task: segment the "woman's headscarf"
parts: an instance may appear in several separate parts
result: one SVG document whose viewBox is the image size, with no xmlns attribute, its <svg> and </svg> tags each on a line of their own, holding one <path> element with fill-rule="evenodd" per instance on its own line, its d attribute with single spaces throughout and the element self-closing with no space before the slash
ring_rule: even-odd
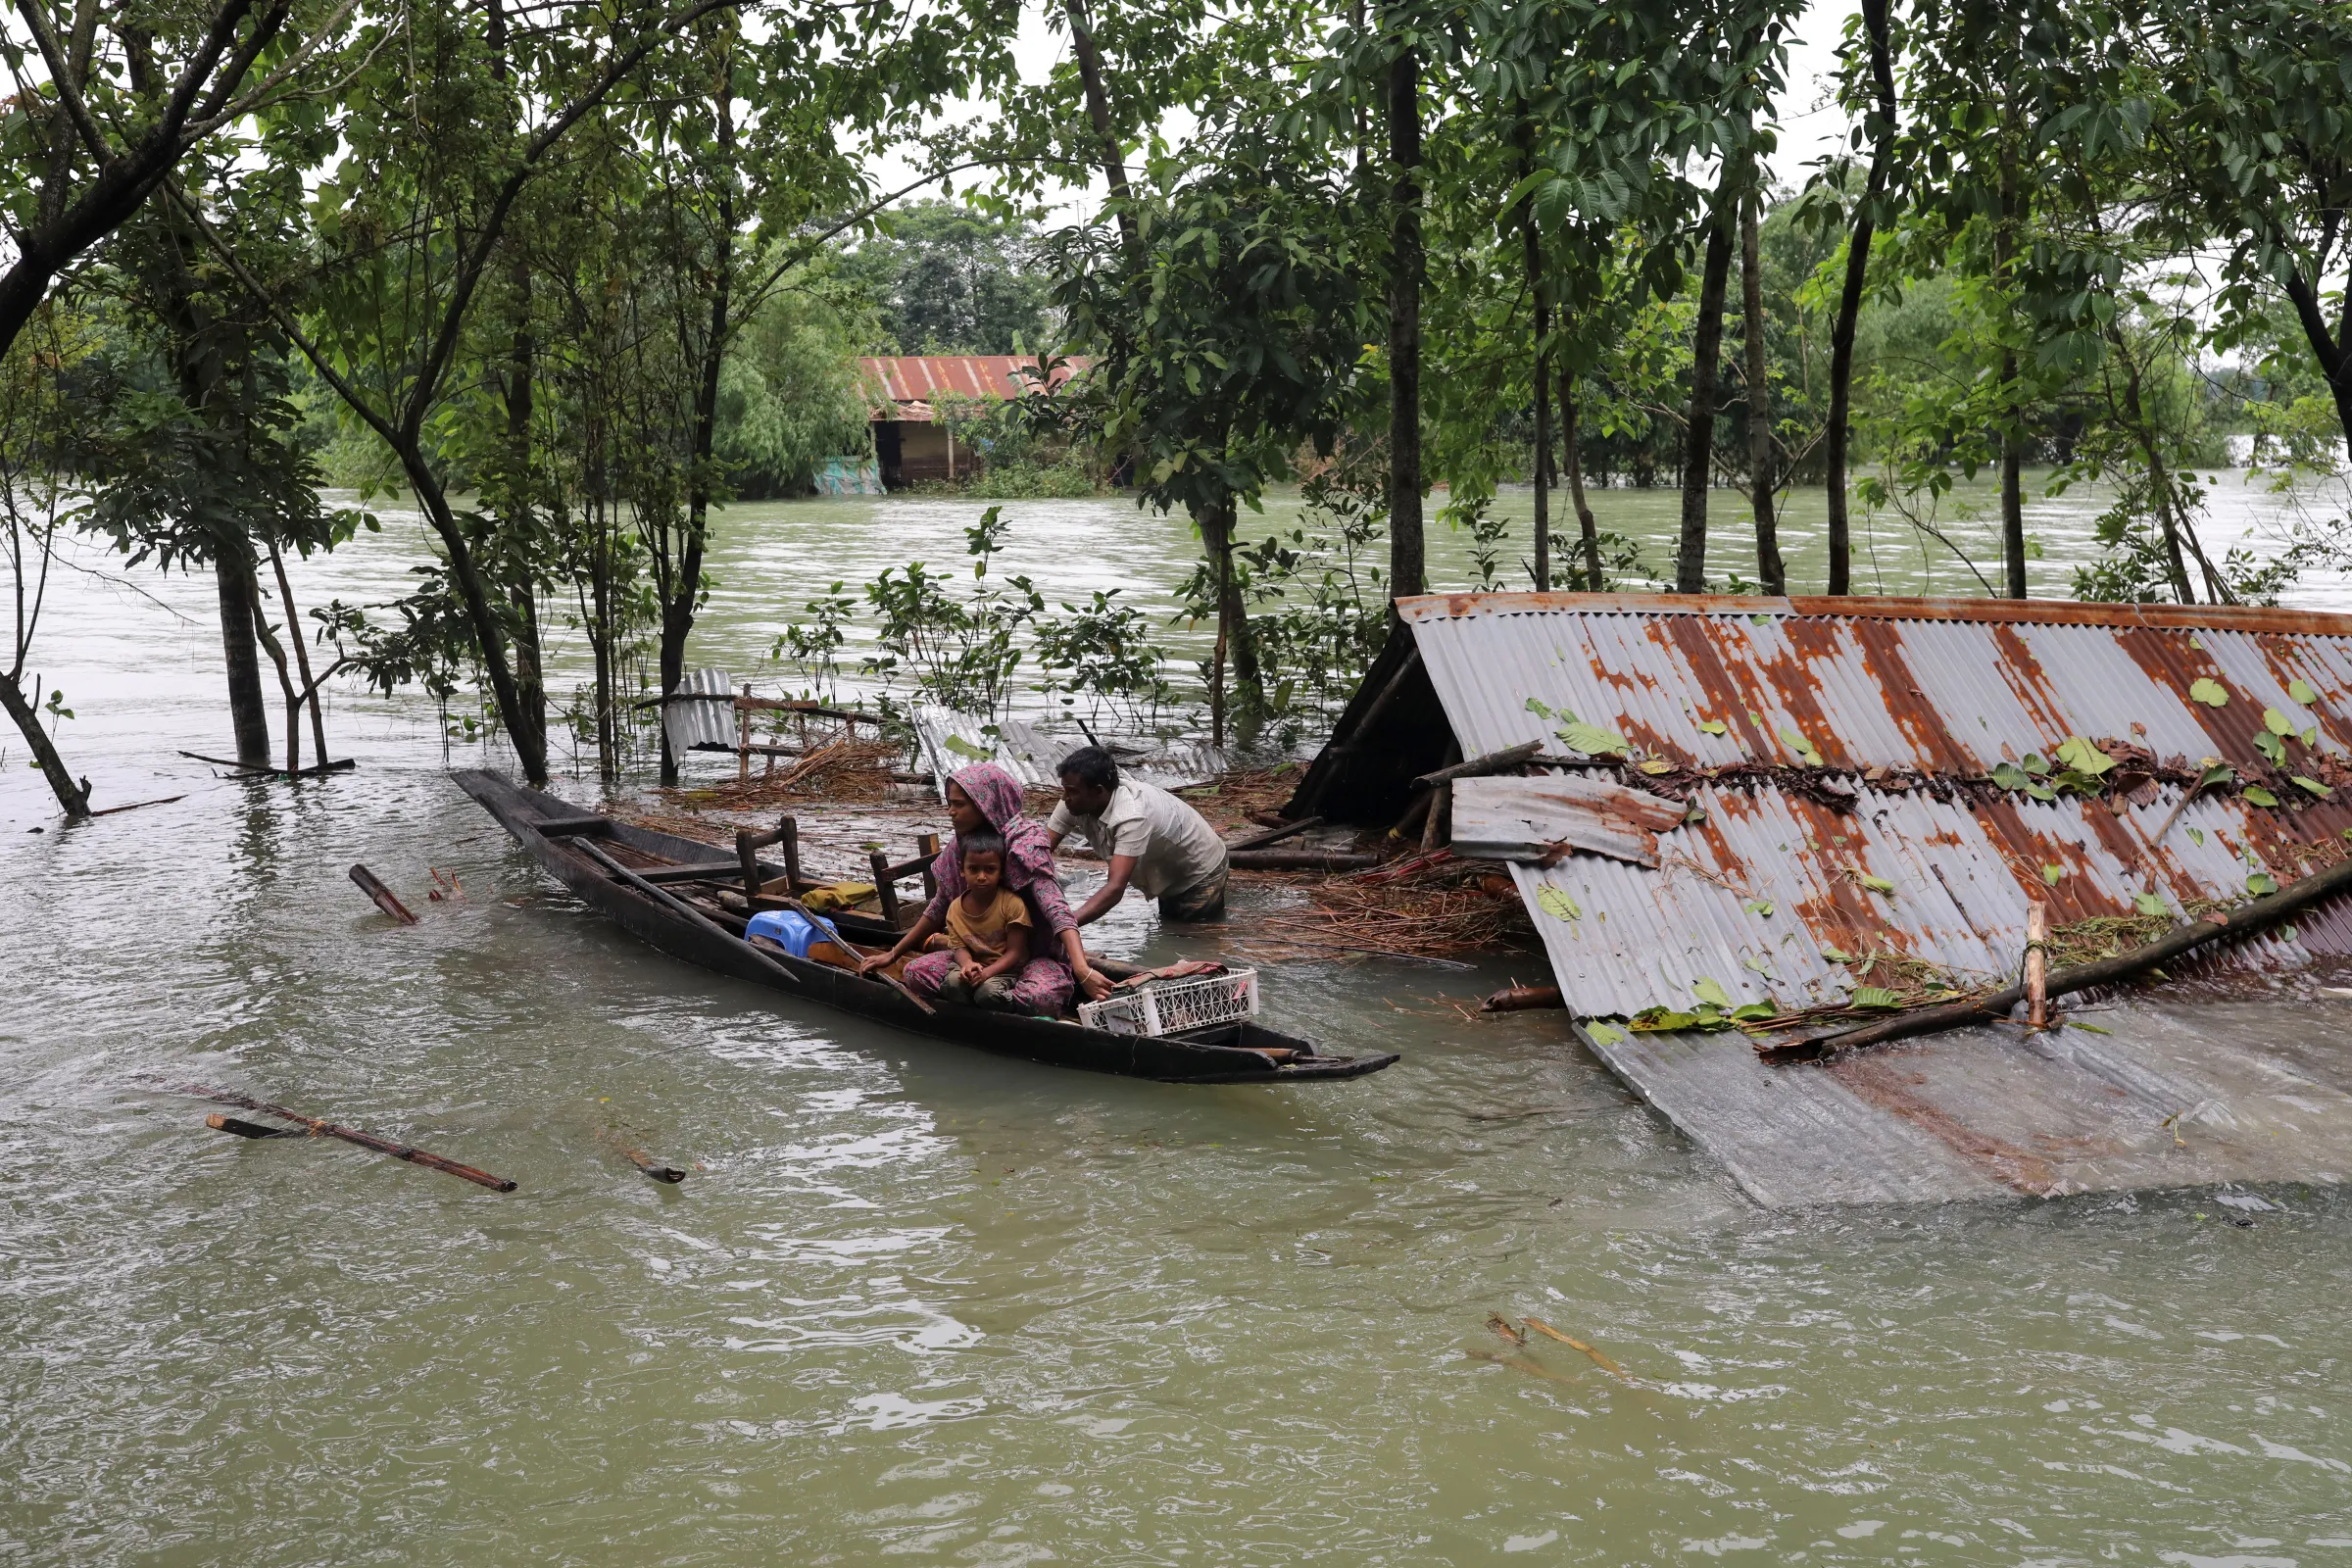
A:
<svg viewBox="0 0 2352 1568">
<path fill-rule="evenodd" d="M 1005 841 L 1004 884 L 1030 900 L 1049 931 L 1056 935 L 1076 925 L 1055 874 L 1051 838 L 1042 824 L 1023 814 L 1024 797 L 1020 783 L 998 763 L 980 762 L 956 771 L 951 777 Z M 938 892 L 925 910 L 925 916 L 943 922 L 949 903 L 966 890 L 960 864 L 960 835 L 938 855 L 933 867 Z"/>
</svg>

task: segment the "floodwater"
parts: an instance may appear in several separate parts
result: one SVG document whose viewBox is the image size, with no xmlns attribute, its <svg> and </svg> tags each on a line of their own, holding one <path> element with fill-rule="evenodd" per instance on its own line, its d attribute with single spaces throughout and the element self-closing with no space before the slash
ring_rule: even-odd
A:
<svg viewBox="0 0 2352 1568">
<path fill-rule="evenodd" d="M 340 694 L 328 722 L 359 770 L 298 787 L 228 783 L 175 752 L 227 750 L 209 582 L 64 573 L 36 660 L 75 711 L 60 741 L 106 805 L 183 798 L 62 830 L 12 736 L 0 780 L 0 941 L 12 979 L 0 1055 L 0 1563 L 1581 1563 L 1758 1562 L 2352 1564 L 2352 1376 L 2344 1348 L 2352 1199 L 2323 1187 L 1798 1213 L 1759 1211 L 1539 1013 L 1472 1021 L 1452 1008 L 1518 970 L 1306 966 L 1267 977 L 1273 1021 L 1405 1060 L 1368 1081 L 1272 1090 L 1166 1087 L 1006 1062 L 834 1016 L 687 969 L 624 939 L 551 886 L 446 779 L 484 751 L 447 742 L 423 700 Z M 894 500 L 737 509 L 698 661 L 756 675 L 787 603 L 910 556 L 951 564 L 977 504 Z M 1154 594 L 1184 565 L 1185 530 L 1113 502 L 1007 503 L 1014 540 L 998 570 L 1030 570 L 1054 594 L 1116 584 Z M 230 1086 L 407 1140 L 520 1181 L 506 1197 L 333 1143 L 221 1138 L 178 1083 Z M 304 600 L 388 598 L 422 553 L 412 524 L 391 514 L 386 532 L 299 573 Z M 414 929 L 390 926 L 343 877 L 366 861 L 425 913 Z M 1539 1319 L 1610 1356 L 1625 1377 L 1540 1334 L 1513 1347 L 1486 1326 L 1491 1312 Z M 1101 939 L 1114 953 L 1183 952 L 1134 902 Z M 2053 588 L 2095 504 L 2037 515 Z M 1612 492 L 1603 522 L 1656 531 L 1673 498 Z M 677 1188 L 640 1178 L 619 1146 L 701 1167 Z M 428 866 L 458 876 L 464 900 L 427 904 Z"/>
</svg>

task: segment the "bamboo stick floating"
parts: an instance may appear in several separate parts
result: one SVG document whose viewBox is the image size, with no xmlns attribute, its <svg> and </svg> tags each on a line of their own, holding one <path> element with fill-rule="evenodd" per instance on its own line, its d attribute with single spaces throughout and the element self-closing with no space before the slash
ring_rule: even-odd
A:
<svg viewBox="0 0 2352 1568">
<path fill-rule="evenodd" d="M 312 1136 L 332 1138 L 408 1162 L 441 1171 L 501 1193 L 517 1190 L 515 1182 L 381 1136 L 304 1115 L 284 1106 L 238 1094 L 196 1085 L 176 1086 L 179 1093 L 282 1118 L 307 1130 Z"/>
<path fill-rule="evenodd" d="M 354 863 L 349 870 L 349 878 L 368 895 L 380 910 L 400 923 L 412 925 L 417 923 L 417 917 L 405 907 L 388 887 L 363 864 Z"/>
</svg>

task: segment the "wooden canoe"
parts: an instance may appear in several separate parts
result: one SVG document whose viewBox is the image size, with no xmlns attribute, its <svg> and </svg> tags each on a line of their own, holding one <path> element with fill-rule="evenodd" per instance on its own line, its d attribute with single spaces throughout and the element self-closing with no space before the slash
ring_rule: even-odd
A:
<svg viewBox="0 0 2352 1568">
<path fill-rule="evenodd" d="M 892 985 L 744 941 L 743 918 L 720 907 L 714 894 L 725 850 L 596 815 L 486 770 L 461 770 L 453 776 L 548 872 L 583 901 L 655 948 L 708 969 L 842 1011 L 926 1036 L 1044 1063 L 1167 1082 L 1270 1084 L 1358 1077 L 1397 1061 L 1396 1054 L 1329 1054 L 1306 1040 L 1250 1021 L 1154 1038 L 1121 1035 L 1056 1020 L 937 1002 L 928 1013 Z M 850 939 L 875 946 L 896 934 L 872 919 L 842 915 L 837 924 Z M 710 883 L 645 876 L 674 866 L 714 867 Z"/>
</svg>

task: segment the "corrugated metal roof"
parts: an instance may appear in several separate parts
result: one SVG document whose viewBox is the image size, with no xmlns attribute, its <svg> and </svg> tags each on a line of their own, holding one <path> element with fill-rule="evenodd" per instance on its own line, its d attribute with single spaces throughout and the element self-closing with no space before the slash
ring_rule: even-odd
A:
<svg viewBox="0 0 2352 1568">
<path fill-rule="evenodd" d="M 2266 610 L 2082 605 L 1987 600 L 1883 600 L 1493 594 L 1434 596 L 1399 601 L 1467 756 L 1544 739 L 1552 755 L 1574 756 L 1527 699 L 1617 731 L 1642 752 L 1696 766 L 1799 760 L 1783 728 L 1807 741 L 1832 768 L 1906 767 L 1976 774 L 2077 736 L 2133 741 L 2162 757 L 2217 756 L 2243 769 L 2266 766 L 2254 744 L 2268 707 L 2319 728 L 2321 751 L 2352 758 L 2352 617 Z M 2230 697 L 2219 710 L 2189 699 L 2197 679 L 2213 678 Z M 2318 694 L 2311 708 L 2292 702 L 2287 684 L 2299 678 Z M 1703 720 L 1727 725 L 1720 737 L 1697 728 Z"/>
<path fill-rule="evenodd" d="M 947 776 L 975 761 L 992 760 L 1006 768 L 1026 789 L 1060 790 L 1057 768 L 1060 760 L 1089 742 L 1083 734 L 1054 733 L 1024 719 L 1008 718 L 993 726 L 986 720 L 934 706 L 918 706 L 912 713 L 921 761 L 930 770 L 943 797 Z M 1231 766 L 1227 750 L 1196 742 L 1154 742 L 1146 747 L 1107 737 L 1104 742 L 1119 758 L 1122 776 L 1171 791 L 1214 780 Z"/>
<path fill-rule="evenodd" d="M 1940 777 L 1975 776 L 2078 737 L 2137 743 L 2163 759 L 2217 756 L 2253 774 L 2269 768 L 2253 742 L 2269 707 L 2317 731 L 2316 749 L 2336 760 L 2352 755 L 2352 618 L 2282 612 L 2003 602 L 1456 594 L 1398 602 L 1464 757 L 1542 739 L 1555 758 L 1581 759 L 1553 733 L 1563 713 L 1622 735 L 1641 753 L 1689 767 L 1795 763 L 1808 744 L 1831 771 L 1912 770 Z M 1823 952 L 1892 950 L 1965 976 L 2007 975 L 2021 954 L 2027 904 L 2039 898 L 2056 923 L 2134 911 L 2134 895 L 2152 892 L 2178 910 L 2183 900 L 2243 898 L 2251 869 L 2291 881 L 2352 819 L 2345 804 L 2296 800 L 2297 810 L 2257 808 L 2232 795 L 2200 799 L 2153 845 L 2180 792 L 2161 784 L 2140 805 L 2067 797 L 2046 805 L 2010 793 L 1988 803 L 1863 784 L 1851 812 L 1838 812 L 1769 776 L 1698 789 L 1705 821 L 1660 835 L 1658 870 L 1576 854 L 1547 868 L 1514 867 L 1571 1006 L 1584 1015 L 1628 1014 L 1658 1003 L 1688 1008 L 1694 981 L 1711 978 L 1740 1000 L 1804 1005 L 1847 995 L 1849 972 Z M 2244 958 L 2296 961 L 2312 953 L 2352 954 L 2352 918 L 2336 912 L 2301 921 L 2296 941 L 2262 943 Z M 1584 912 L 1575 920 L 1541 911 L 1536 901 L 1547 885 Z M 2187 696 L 2197 679 L 2215 680 L 2230 699 L 2217 710 Z M 2317 701 L 2298 705 L 2287 686 L 2300 679 Z M 1865 875 L 1893 883 L 1891 896 L 1867 889 Z"/>
<path fill-rule="evenodd" d="M 930 401 L 937 393 L 952 393 L 966 397 L 1011 399 L 1028 395 L 1037 388 L 1032 376 L 1039 364 L 1034 356 L 904 356 L 863 358 L 859 361 L 860 372 L 869 389 L 887 401 L 888 407 L 877 407 L 875 417 L 926 423 L 934 416 Z M 1091 362 L 1074 358 L 1055 367 L 1050 384 L 1057 389 Z"/>
</svg>

